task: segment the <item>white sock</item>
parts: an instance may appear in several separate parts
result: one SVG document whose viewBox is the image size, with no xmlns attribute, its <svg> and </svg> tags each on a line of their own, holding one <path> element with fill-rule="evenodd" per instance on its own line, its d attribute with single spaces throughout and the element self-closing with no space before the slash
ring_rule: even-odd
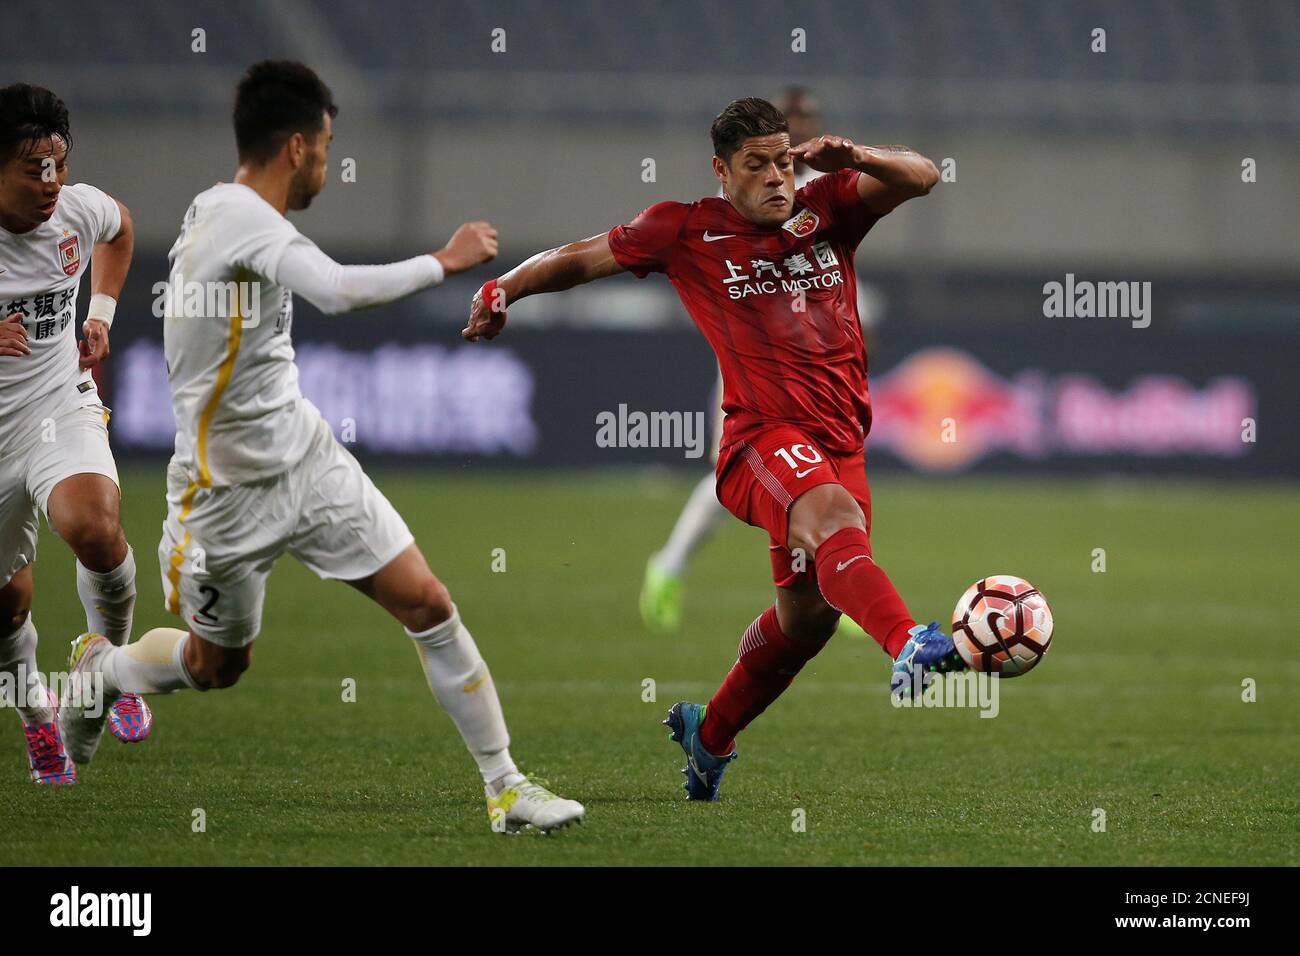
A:
<svg viewBox="0 0 1300 956">
<path fill-rule="evenodd" d="M 515 769 L 485 783 L 485 788 L 489 796 L 496 797 L 505 789 L 523 782 L 528 778 Z"/>
<path fill-rule="evenodd" d="M 76 565 L 77 590 L 87 617 L 89 631 L 105 636 L 114 645 L 122 646 L 129 640 L 136 597 L 136 569 L 132 551 L 129 545 L 127 555 L 119 567 L 107 572 L 95 572 L 87 569 L 79 560 Z"/>
<path fill-rule="evenodd" d="M 106 653 L 100 665 L 104 678 L 105 696 L 113 698 L 123 693 L 145 694 L 167 693 L 186 688 L 200 689 L 185 666 L 183 655 L 189 632 L 173 628 L 156 628 L 149 631 L 133 644 L 113 648 Z"/>
<path fill-rule="evenodd" d="M 477 764 L 486 784 L 498 784 L 510 774 L 517 774 L 517 769 L 508 752 L 509 735 L 493 681 L 472 637 L 462 623 L 454 604 L 451 618 L 422 633 L 406 632 L 413 640 L 422 663 L 427 681 L 435 697 L 457 726 L 466 745 Z"/>
<path fill-rule="evenodd" d="M 668 574 L 675 576 L 683 573 L 694 551 L 710 537 L 725 516 L 729 514 L 717 499 L 715 476 L 708 473 L 694 488 L 675 525 L 665 546 L 656 556 L 656 563 Z"/>
<path fill-rule="evenodd" d="M 18 696 L 15 702 L 7 692 L 4 696 L 5 706 L 14 706 L 25 725 L 32 726 L 49 723 L 53 719 L 45 684 L 39 671 L 36 658 L 37 634 L 30 612 L 23 625 L 11 634 L 0 638 L 0 673 L 9 677 L 4 683 Z"/>
</svg>

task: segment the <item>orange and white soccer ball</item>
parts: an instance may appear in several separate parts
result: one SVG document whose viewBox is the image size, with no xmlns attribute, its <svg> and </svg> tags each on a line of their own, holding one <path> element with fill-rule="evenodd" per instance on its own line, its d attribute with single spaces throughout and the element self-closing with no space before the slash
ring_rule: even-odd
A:
<svg viewBox="0 0 1300 956">
<path fill-rule="evenodd" d="M 1020 676 L 1033 668 L 1049 650 L 1053 629 L 1053 615 L 1045 597 L 1026 580 L 1012 575 L 994 575 L 979 580 L 966 591 L 958 602 L 953 615 L 952 636 L 956 649 L 968 666 L 977 671 L 997 673 L 1004 677 Z"/>
</svg>

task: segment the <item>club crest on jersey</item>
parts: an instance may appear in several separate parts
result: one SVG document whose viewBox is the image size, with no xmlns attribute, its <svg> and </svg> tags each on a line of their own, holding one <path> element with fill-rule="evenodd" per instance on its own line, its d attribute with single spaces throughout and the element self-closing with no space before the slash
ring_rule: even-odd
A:
<svg viewBox="0 0 1300 956">
<path fill-rule="evenodd" d="M 72 234 L 58 242 L 60 264 L 67 276 L 76 276 L 80 263 L 79 239 L 77 234 Z"/>
<path fill-rule="evenodd" d="M 819 225 L 819 217 L 809 209 L 804 209 L 783 224 L 782 228 L 788 231 L 797 238 L 806 238 L 816 231 Z"/>
</svg>

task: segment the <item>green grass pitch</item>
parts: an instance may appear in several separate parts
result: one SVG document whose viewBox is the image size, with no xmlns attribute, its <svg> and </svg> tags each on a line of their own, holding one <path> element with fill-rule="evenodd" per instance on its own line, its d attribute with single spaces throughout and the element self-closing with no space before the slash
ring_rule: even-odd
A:
<svg viewBox="0 0 1300 956">
<path fill-rule="evenodd" d="M 876 553 L 920 619 L 944 621 L 967 584 L 986 573 L 1020 573 L 1045 591 L 1057 617 L 1054 649 L 1035 672 L 1002 686 L 999 717 L 981 720 L 975 710 L 897 710 L 888 703 L 886 657 L 873 643 L 836 637 L 788 693 L 743 735 L 719 804 L 687 804 L 680 786 L 681 754 L 659 722 L 675 699 L 706 700 L 732 662 L 740 634 L 771 599 L 764 535 L 733 521 L 703 550 L 691 572 L 683 633 L 669 637 L 646 634 L 635 611 L 643 559 L 664 538 L 695 476 L 636 472 L 525 475 L 471 470 L 376 473 L 458 603 L 493 670 L 521 764 L 588 805 L 588 823 L 552 837 L 491 833 L 475 771 L 450 722 L 430 697 L 410 643 L 396 624 L 345 585 L 321 582 L 286 557 L 273 574 L 252 668 L 232 690 L 154 698 L 154 737 L 129 748 L 107 738 L 75 788 L 33 787 L 14 716 L 0 734 L 0 857 L 11 863 L 79 865 L 222 864 L 1073 864 L 1242 865 L 1299 863 L 1300 671 L 1292 613 L 1300 493 L 1288 486 L 1123 481 L 923 479 L 883 473 L 874 479 Z M 136 631 L 175 622 L 162 610 L 155 553 L 163 511 L 161 466 L 125 470 L 124 522 L 140 568 Z M 68 549 L 46 532 L 36 568 L 41 667 L 60 670 L 69 640 L 84 628 Z M 344 678 L 356 680 L 356 703 L 342 702 Z M 1106 572 L 1092 571 L 1095 548 L 1105 548 Z M 506 571 L 492 571 L 494 548 L 505 549 Z M 1256 681 L 1256 702 L 1242 701 L 1244 679 Z M 207 832 L 192 832 L 193 811 L 203 809 Z M 643 702 L 644 679 L 655 680 L 657 701 Z M 1105 832 L 1094 832 L 1095 809 L 1105 810 Z"/>
</svg>

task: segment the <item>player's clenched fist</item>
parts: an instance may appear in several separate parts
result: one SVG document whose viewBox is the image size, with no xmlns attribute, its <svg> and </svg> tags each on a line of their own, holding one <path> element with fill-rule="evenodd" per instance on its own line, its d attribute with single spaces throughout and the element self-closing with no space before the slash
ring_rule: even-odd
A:
<svg viewBox="0 0 1300 956">
<path fill-rule="evenodd" d="M 815 170 L 822 172 L 831 172 L 852 166 L 857 162 L 856 146 L 850 139 L 830 134 L 815 137 L 792 148 L 790 154 L 792 158 Z"/>
<path fill-rule="evenodd" d="M 506 322 L 506 299 L 505 290 L 499 286 L 496 280 L 489 280 L 472 298 L 468 324 L 461 334 L 464 339 L 474 342 L 481 338 L 490 340 L 501 332 Z"/>
<path fill-rule="evenodd" d="M 78 343 L 79 349 L 79 368 L 83 370 L 97 365 L 107 358 L 110 352 L 109 339 L 109 326 L 101 319 L 87 319 L 83 326 L 83 339 Z"/>
<path fill-rule="evenodd" d="M 22 312 L 16 312 L 7 316 L 0 324 L 0 355 L 19 356 L 30 354 L 31 350 L 27 343 L 27 333 L 25 327 L 22 323 L 24 316 Z"/>
<path fill-rule="evenodd" d="M 490 223 L 483 221 L 464 223 L 459 227 L 445 246 L 434 254 L 448 275 L 458 273 L 495 258 L 498 251 L 498 233 Z"/>
</svg>

